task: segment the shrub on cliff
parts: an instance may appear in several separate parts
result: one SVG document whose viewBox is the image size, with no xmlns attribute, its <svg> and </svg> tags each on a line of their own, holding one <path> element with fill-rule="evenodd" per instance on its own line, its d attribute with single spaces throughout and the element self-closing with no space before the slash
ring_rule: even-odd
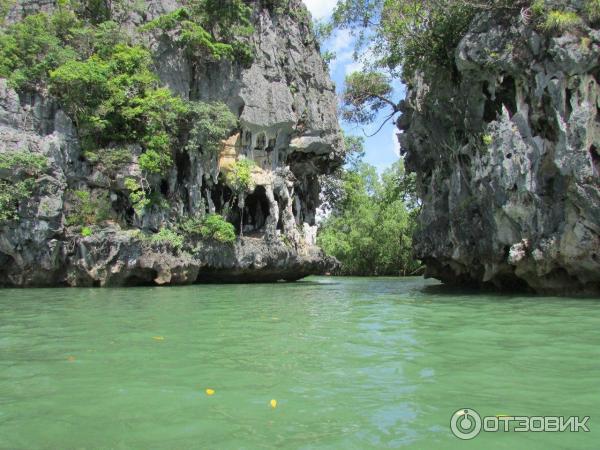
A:
<svg viewBox="0 0 600 450">
<path fill-rule="evenodd" d="M 238 121 L 235 115 L 231 111 L 228 106 L 221 102 L 214 102 L 210 103 L 200 102 L 191 102 L 189 111 L 188 122 L 192 124 L 185 149 L 188 151 L 197 151 L 202 150 L 206 152 L 215 154 L 219 152 L 221 141 L 229 137 L 234 129 L 238 126 Z"/>
<path fill-rule="evenodd" d="M 46 170 L 48 165 L 47 158 L 43 155 L 33 153 L 26 150 L 0 153 L 0 225 L 17 217 L 17 212 L 20 204 L 30 198 L 36 187 L 35 179 Z"/>
<path fill-rule="evenodd" d="M 149 32 L 161 32 L 184 50 L 188 56 L 193 68 L 197 68 L 198 63 L 204 60 L 236 59 L 243 62 L 248 62 L 252 59 L 253 54 L 247 38 L 252 34 L 253 30 L 250 20 L 251 9 L 241 0 L 230 0 L 226 2 L 219 0 L 191 0 L 184 6 L 157 18 L 142 27 L 140 31 Z"/>
<path fill-rule="evenodd" d="M 68 226 L 78 225 L 83 226 L 95 225 L 109 218 L 110 214 L 110 204 L 107 191 L 94 195 L 88 191 L 80 190 L 75 190 L 68 193 L 68 197 L 70 205 L 69 211 L 64 220 Z"/>
<path fill-rule="evenodd" d="M 50 72 L 50 91 L 61 100 L 64 106 L 74 120 L 85 148 L 97 148 L 113 143 L 124 144 L 138 141 L 143 144 L 148 154 L 140 161 L 143 169 L 153 173 L 164 172 L 171 164 L 171 147 L 176 139 L 179 125 L 188 110 L 187 104 L 180 98 L 171 94 L 168 89 L 160 87 L 158 79 L 151 70 L 152 57 L 149 51 L 141 47 L 117 44 L 102 57 L 95 54 L 83 61 L 71 60 Z"/>
<path fill-rule="evenodd" d="M 0 77 L 4 77 L 19 91 L 51 91 L 74 122 L 84 150 L 93 158 L 97 149 L 137 143 L 143 147 L 144 153 L 138 162 L 145 173 L 164 174 L 172 164 L 173 150 L 186 144 L 179 139 L 190 130 L 191 146 L 199 144 L 211 151 L 237 126 L 236 117 L 222 104 L 193 103 L 182 99 L 163 87 L 153 70 L 153 56 L 149 49 L 139 43 L 143 41 L 124 34 L 117 23 L 112 21 L 114 12 L 127 9 L 123 2 L 86 2 L 75 0 L 59 3 L 55 12 L 32 14 L 0 31 Z M 186 5 L 186 13 L 172 13 L 148 24 L 146 28 L 184 26 L 180 36 L 190 45 L 199 46 L 205 37 L 212 53 L 235 55 L 237 51 L 244 52 L 245 38 L 252 30 L 249 20 L 250 8 L 240 0 L 225 2 L 210 0 L 195 0 Z M 194 53 L 194 64 L 203 64 L 207 60 Z"/>
<path fill-rule="evenodd" d="M 233 225 L 225 220 L 221 215 L 215 214 L 209 214 L 203 221 L 199 231 L 204 238 L 213 239 L 219 242 L 226 243 L 232 243 L 236 241 L 235 229 Z"/>
<path fill-rule="evenodd" d="M 167 245 L 171 246 L 174 250 L 181 250 L 184 245 L 184 240 L 183 236 L 172 230 L 167 228 L 163 228 L 157 233 L 151 236 L 151 242 L 161 245 Z"/>
</svg>

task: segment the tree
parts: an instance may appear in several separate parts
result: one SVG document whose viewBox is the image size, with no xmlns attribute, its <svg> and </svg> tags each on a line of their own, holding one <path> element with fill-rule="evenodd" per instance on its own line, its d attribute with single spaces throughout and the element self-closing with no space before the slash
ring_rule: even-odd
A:
<svg viewBox="0 0 600 450">
<path fill-rule="evenodd" d="M 319 182 L 321 189 L 320 202 L 321 200 L 321 209 L 326 212 L 329 212 L 338 205 L 343 195 L 343 184 L 342 180 L 345 169 L 340 167 L 334 173 L 321 176 Z M 361 161 L 365 154 L 364 145 L 364 137 L 360 136 L 352 136 L 344 133 L 345 153 L 345 166 L 348 168 L 356 168 Z"/>
<path fill-rule="evenodd" d="M 451 76 L 455 73 L 454 52 L 477 11 L 495 9 L 518 10 L 530 4 L 531 0 L 442 0 L 429 1 L 417 0 L 339 0 L 334 12 L 332 22 L 335 27 L 350 29 L 357 39 L 356 55 L 367 47 L 372 59 L 366 62 L 364 71 L 351 74 L 346 78 L 346 85 L 343 95 L 342 115 L 345 120 L 359 124 L 371 124 L 381 110 L 388 109 L 389 114 L 377 132 L 400 111 L 400 104 L 392 98 L 391 78 L 401 77 L 408 82 L 417 71 L 443 70 Z"/>
<path fill-rule="evenodd" d="M 336 27 L 351 29 L 358 37 L 358 46 L 365 46 L 368 38 L 375 57 L 374 66 L 387 69 L 396 74 L 399 68 L 407 79 L 416 71 L 432 66 L 441 66 L 452 69 L 454 50 L 466 31 L 473 17 L 478 11 L 499 9 L 514 10 L 518 11 L 522 8 L 531 5 L 531 0 L 437 0 L 433 1 L 413 0 L 339 0 L 333 15 L 333 22 Z"/>
<path fill-rule="evenodd" d="M 344 90 L 342 98 L 342 115 L 343 119 L 349 122 L 359 124 L 365 124 L 372 123 L 381 111 L 388 108 L 391 110 L 389 114 L 379 128 L 374 134 L 378 133 L 388 121 L 392 119 L 396 114 L 400 112 L 400 105 L 392 100 L 393 89 L 391 85 L 391 80 L 384 74 L 380 72 L 355 72 L 350 74 L 346 77 Z"/>
<path fill-rule="evenodd" d="M 405 173 L 402 161 L 398 161 L 380 177 L 373 167 L 359 160 L 348 166 L 340 175 L 340 186 L 338 192 L 330 198 L 330 214 L 319 227 L 318 242 L 327 254 L 334 256 L 342 263 L 341 273 L 347 275 L 389 275 L 410 274 L 421 266 L 412 256 L 412 235 L 416 226 L 416 218 L 418 214 L 418 204 L 414 190 L 414 176 Z"/>
<path fill-rule="evenodd" d="M 220 149 L 221 141 L 229 137 L 234 129 L 238 127 L 238 122 L 237 118 L 231 111 L 228 106 L 221 102 L 206 103 L 204 102 L 192 102 L 190 110 L 190 118 L 189 122 L 192 126 L 185 149 L 191 152 L 201 150 L 205 152 L 214 154 L 218 153 Z"/>
<path fill-rule="evenodd" d="M 234 194 L 231 200 L 232 205 L 237 198 L 240 211 L 240 236 L 243 236 L 243 214 L 245 206 L 246 194 L 254 188 L 254 183 L 252 177 L 252 170 L 254 166 L 254 162 L 247 159 L 243 159 L 237 162 L 228 170 L 226 177 L 226 182 Z"/>
</svg>

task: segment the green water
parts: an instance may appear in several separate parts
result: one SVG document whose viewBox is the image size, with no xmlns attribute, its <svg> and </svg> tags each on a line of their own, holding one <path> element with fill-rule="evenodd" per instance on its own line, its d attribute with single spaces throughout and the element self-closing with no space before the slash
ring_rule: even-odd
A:
<svg viewBox="0 0 600 450">
<path fill-rule="evenodd" d="M 294 284 L 109 289 L 0 290 L 0 449 L 75 449 L 316 448 L 513 449 L 598 448 L 600 441 L 600 300 L 480 295 L 442 291 L 419 279 L 368 279 L 314 278 Z M 567 415 L 590 416 L 589 433 L 482 433 L 472 441 L 460 441 L 449 432 L 451 413 L 465 406 L 485 415 Z M 207 387 L 216 390 L 212 397 L 205 394 Z M 275 410 L 268 404 L 272 398 L 278 401 Z"/>
</svg>

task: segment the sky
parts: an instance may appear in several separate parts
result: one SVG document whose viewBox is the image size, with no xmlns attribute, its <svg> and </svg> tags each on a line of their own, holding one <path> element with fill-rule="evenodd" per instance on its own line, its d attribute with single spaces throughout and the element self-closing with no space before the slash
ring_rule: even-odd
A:
<svg viewBox="0 0 600 450">
<path fill-rule="evenodd" d="M 343 90 L 345 75 L 361 69 L 361 64 L 353 60 L 354 41 L 349 30 L 337 30 L 323 45 L 322 51 L 333 51 L 338 57 L 330 63 L 331 78 L 335 83 L 338 94 Z M 370 138 L 365 137 L 365 161 L 374 166 L 381 172 L 399 159 L 400 148 L 396 136 L 397 130 L 391 120 L 383 128 L 378 134 Z M 303 0 L 315 20 L 327 19 L 331 14 L 338 0 Z M 342 122 L 342 127 L 347 134 L 363 136 L 374 133 L 384 120 L 386 114 L 381 114 L 380 120 L 376 121 L 373 125 L 364 128 Z M 403 94 L 403 87 L 396 84 L 395 100 L 399 100 Z"/>
</svg>

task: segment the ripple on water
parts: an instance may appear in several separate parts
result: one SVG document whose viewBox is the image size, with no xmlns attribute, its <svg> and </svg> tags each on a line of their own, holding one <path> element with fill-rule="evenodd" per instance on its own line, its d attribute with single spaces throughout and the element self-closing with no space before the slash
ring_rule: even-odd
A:
<svg viewBox="0 0 600 450">
<path fill-rule="evenodd" d="M 484 414 L 582 414 L 600 418 L 600 393 L 596 387 L 600 372 L 600 304 L 598 300 L 486 295 L 435 288 L 421 279 L 312 278 L 295 284 L 194 286 L 170 288 L 0 290 L 0 448 L 383 448 L 464 448 L 465 444 L 452 436 L 447 425 L 453 411 L 468 406 Z M 594 433 L 526 434 L 480 434 L 477 448 L 595 448 Z"/>
</svg>

